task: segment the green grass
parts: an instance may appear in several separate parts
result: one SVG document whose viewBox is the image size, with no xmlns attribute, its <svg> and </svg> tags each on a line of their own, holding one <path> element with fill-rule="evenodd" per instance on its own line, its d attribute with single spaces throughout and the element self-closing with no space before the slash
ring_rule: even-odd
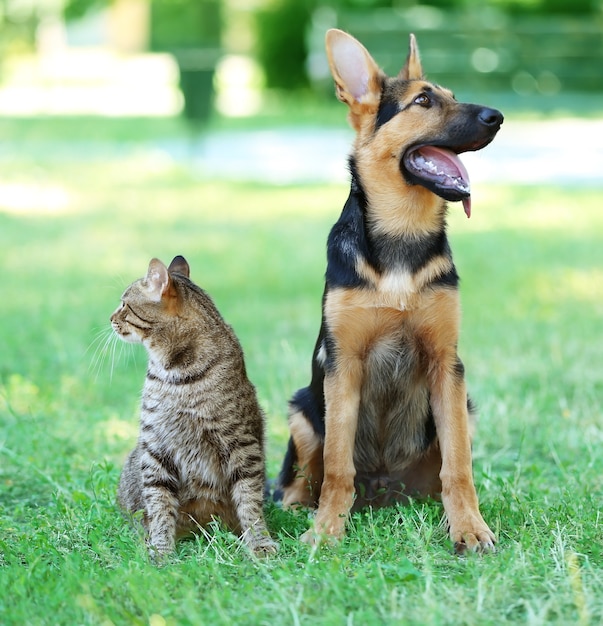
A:
<svg viewBox="0 0 603 626">
<path fill-rule="evenodd" d="M 77 154 L 60 162 L 25 151 L 3 161 L 0 182 L 0 262 L 2 269 L 0 332 L 0 621 L 4 624 L 271 624 L 481 624 L 599 624 L 603 619 L 603 521 L 600 516 L 603 487 L 603 353 L 601 341 L 603 310 L 603 190 L 515 187 L 475 188 L 473 217 L 467 222 L 458 204 L 451 207 L 450 232 L 462 284 L 464 315 L 460 351 L 466 365 L 469 387 L 480 408 L 474 467 L 483 513 L 500 539 L 495 556 L 456 558 L 441 523 L 441 505 L 430 502 L 354 515 L 342 545 L 314 553 L 296 541 L 308 524 L 307 516 L 268 507 L 269 526 L 282 545 L 278 557 L 259 562 L 249 558 L 230 534 L 217 527 L 206 536 L 179 544 L 177 555 L 161 569 L 149 564 L 140 534 L 121 517 L 114 500 L 121 462 L 135 441 L 139 394 L 145 367 L 145 353 L 119 343 L 115 354 L 104 347 L 109 317 L 126 285 L 143 274 L 152 255 L 168 261 L 178 253 L 188 257 L 194 280 L 207 289 L 242 340 L 251 377 L 269 417 L 268 468 L 275 476 L 287 440 L 286 401 L 293 391 L 308 382 L 311 352 L 319 324 L 325 238 L 347 195 L 345 186 L 272 187 L 205 182 L 183 167 L 152 159 L 142 148 L 140 154 L 104 160 L 79 159 Z M 99 122 L 93 133 L 103 138 L 116 127 Z M 39 132 L 52 139 L 57 131 L 41 125 Z"/>
</svg>

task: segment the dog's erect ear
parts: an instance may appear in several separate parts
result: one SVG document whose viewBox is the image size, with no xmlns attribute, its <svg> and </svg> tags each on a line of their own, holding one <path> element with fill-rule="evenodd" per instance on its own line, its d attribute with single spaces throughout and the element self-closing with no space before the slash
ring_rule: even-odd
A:
<svg viewBox="0 0 603 626">
<path fill-rule="evenodd" d="M 336 86 L 336 93 L 338 98 L 352 108 L 359 104 L 378 104 L 380 97 L 383 79 L 383 74 L 380 69 L 364 46 L 352 36 L 338 29 L 329 29 L 326 34 L 326 50 L 330 67 Z"/>
<path fill-rule="evenodd" d="M 414 34 L 410 34 L 410 39 L 409 52 L 404 66 L 399 73 L 398 77 L 404 80 L 408 80 L 423 79 L 423 72 L 420 59 L 418 45 Z"/>
</svg>

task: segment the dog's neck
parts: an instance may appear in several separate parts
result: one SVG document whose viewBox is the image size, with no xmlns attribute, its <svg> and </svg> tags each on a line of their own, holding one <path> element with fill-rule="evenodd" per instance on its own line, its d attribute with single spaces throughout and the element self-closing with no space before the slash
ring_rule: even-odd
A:
<svg viewBox="0 0 603 626">
<path fill-rule="evenodd" d="M 344 274 L 357 277 L 358 259 L 361 258 L 364 266 L 379 274 L 389 268 L 403 268 L 407 271 L 418 272 L 435 256 L 446 260 L 445 265 L 452 264 L 452 257 L 446 234 L 445 203 L 441 202 L 442 210 L 440 216 L 434 221 L 437 227 L 430 231 L 416 229 L 410 232 L 400 229 L 393 229 L 386 233 L 381 231 L 372 215 L 376 212 L 371 205 L 362 181 L 357 171 L 353 156 L 350 160 L 351 184 L 350 194 L 339 220 L 332 230 L 330 250 L 338 253 L 329 259 L 330 270 L 340 277 Z M 347 259 L 348 251 L 351 256 Z M 345 266 L 349 269 L 344 272 Z M 331 273 L 328 268 L 327 274 Z"/>
<path fill-rule="evenodd" d="M 367 235 L 372 239 L 385 237 L 406 240 L 429 238 L 435 236 L 439 236 L 446 231 L 446 222 L 447 204 L 444 200 L 422 186 L 409 184 L 403 178 L 401 172 L 399 179 L 392 182 L 391 177 L 386 173 L 381 177 L 372 168 L 370 177 L 362 178 L 356 156 L 351 156 L 349 160 L 351 179 L 350 199 L 354 199 L 362 209 Z"/>
</svg>

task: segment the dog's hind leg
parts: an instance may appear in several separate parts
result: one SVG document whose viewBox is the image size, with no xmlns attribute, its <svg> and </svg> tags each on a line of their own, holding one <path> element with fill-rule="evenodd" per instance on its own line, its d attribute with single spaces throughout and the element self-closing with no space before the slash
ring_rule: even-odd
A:
<svg viewBox="0 0 603 626">
<path fill-rule="evenodd" d="M 291 436 L 289 444 L 289 450 L 282 469 L 280 480 L 283 494 L 282 498 L 283 506 L 288 507 L 299 506 L 316 507 L 319 499 L 324 470 L 323 461 L 323 444 L 322 440 L 302 411 L 291 412 L 289 423 Z"/>
<path fill-rule="evenodd" d="M 400 482 L 404 485 L 403 493 L 408 496 L 418 498 L 430 497 L 436 499 L 440 498 L 442 489 L 440 477 L 441 465 L 441 454 L 437 440 L 428 449 L 424 454 L 407 468 L 404 471 L 400 478 Z"/>
</svg>

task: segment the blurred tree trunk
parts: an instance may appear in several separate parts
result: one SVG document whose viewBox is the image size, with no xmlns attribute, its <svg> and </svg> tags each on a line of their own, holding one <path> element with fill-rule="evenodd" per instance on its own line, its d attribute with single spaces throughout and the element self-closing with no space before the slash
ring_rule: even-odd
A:
<svg viewBox="0 0 603 626">
<path fill-rule="evenodd" d="M 318 5 L 316 0 L 273 0 L 256 14 L 257 34 L 257 57 L 264 70 L 268 88 L 292 89 L 308 86 L 308 81 L 306 70 L 307 49 L 306 36 L 314 8 Z"/>
<path fill-rule="evenodd" d="M 212 110 L 213 94 L 213 79 L 216 65 L 221 53 L 221 41 L 222 25 L 221 4 L 219 0 L 151 0 L 151 13 L 150 46 L 152 50 L 169 52 L 175 56 L 180 72 L 180 87 L 184 100 L 184 114 L 187 119 L 197 123 L 207 121 Z"/>
</svg>

